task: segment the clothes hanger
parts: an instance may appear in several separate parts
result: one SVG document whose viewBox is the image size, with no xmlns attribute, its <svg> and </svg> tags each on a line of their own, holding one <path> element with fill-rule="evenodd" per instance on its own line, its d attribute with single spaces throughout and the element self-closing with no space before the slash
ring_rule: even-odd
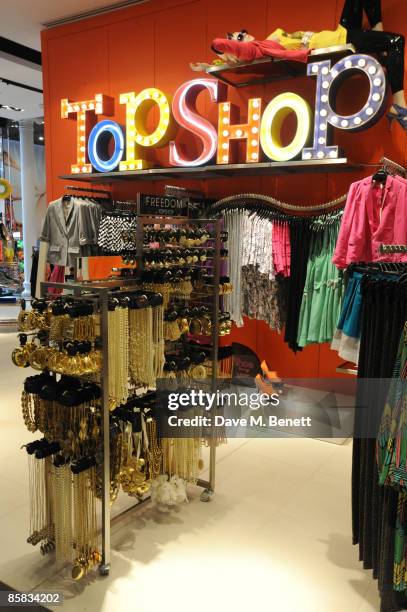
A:
<svg viewBox="0 0 407 612">
<path fill-rule="evenodd" d="M 384 168 L 380 168 L 372 177 L 372 182 L 373 182 L 381 184 L 385 184 L 387 180 L 388 176 L 390 176 L 390 174 Z"/>
<path fill-rule="evenodd" d="M 399 276 L 398 281 L 398 285 L 404 288 L 405 285 L 407 288 L 407 270 L 400 275 Z"/>
</svg>

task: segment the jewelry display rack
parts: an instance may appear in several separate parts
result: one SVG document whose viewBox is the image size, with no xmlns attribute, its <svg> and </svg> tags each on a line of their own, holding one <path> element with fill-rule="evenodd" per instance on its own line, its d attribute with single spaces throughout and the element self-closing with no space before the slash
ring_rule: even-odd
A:
<svg viewBox="0 0 407 612">
<path fill-rule="evenodd" d="M 146 225 L 206 225 L 210 224 L 213 228 L 213 283 L 211 321 L 211 390 L 215 392 L 218 369 L 219 305 L 221 230 L 221 222 L 217 220 L 162 217 L 137 217 L 137 266 L 135 278 L 109 279 L 98 281 L 68 283 L 41 282 L 41 297 L 46 297 L 49 289 L 58 289 L 72 294 L 75 300 L 93 300 L 100 317 L 100 347 L 102 355 L 102 365 L 100 377 L 102 417 L 101 428 L 103 443 L 102 496 L 102 522 L 101 529 L 102 541 L 101 562 L 99 566 L 99 575 L 108 575 L 110 570 L 111 549 L 110 530 L 112 520 L 110 506 L 110 425 L 109 394 L 109 368 L 108 311 L 109 299 L 118 295 L 118 290 L 125 290 L 127 294 L 140 289 L 138 278 L 142 270 L 143 230 Z M 209 438 L 209 480 L 198 479 L 195 485 L 204 488 L 200 498 L 204 502 L 209 501 L 213 495 L 215 484 L 215 469 L 216 449 L 215 428 L 212 426 Z M 114 517 L 114 520 L 148 500 L 150 497 L 146 497 Z M 212 417 L 216 408 L 212 407 Z"/>
<path fill-rule="evenodd" d="M 214 254 L 213 263 L 213 287 L 211 321 L 211 362 L 212 366 L 211 379 L 211 391 L 216 391 L 216 381 L 218 373 L 219 317 L 219 295 L 220 273 L 221 228 L 221 220 L 209 219 L 194 219 L 170 217 L 138 216 L 136 243 L 137 259 L 137 268 L 139 275 L 143 269 L 142 257 L 143 253 L 143 239 L 145 226 L 154 224 L 162 226 L 169 225 L 173 225 L 180 226 L 193 224 L 202 225 L 213 224 L 213 250 Z M 215 479 L 215 472 L 216 450 L 215 440 L 212 438 L 210 442 L 209 475 L 209 481 L 205 481 L 200 478 L 197 482 L 198 486 L 205 488 L 201 495 L 201 501 L 209 501 L 214 493 Z"/>
</svg>

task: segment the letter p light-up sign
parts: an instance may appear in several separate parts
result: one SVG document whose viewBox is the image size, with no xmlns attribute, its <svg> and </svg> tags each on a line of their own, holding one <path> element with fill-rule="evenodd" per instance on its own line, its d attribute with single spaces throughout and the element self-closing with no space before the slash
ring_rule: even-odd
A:
<svg viewBox="0 0 407 612">
<path fill-rule="evenodd" d="M 77 160 L 71 167 L 72 173 L 108 172 L 117 171 L 123 172 L 147 168 L 152 165 L 145 157 L 146 151 L 169 144 L 169 165 L 179 167 L 194 167 L 208 164 L 215 159 L 217 164 L 237 163 L 235 143 L 242 140 L 245 148 L 245 160 L 247 164 L 268 160 L 281 162 L 296 159 L 309 160 L 338 159 L 339 148 L 331 143 L 333 128 L 348 131 L 356 131 L 367 129 L 380 118 L 386 96 L 386 79 L 382 66 L 372 57 L 361 53 L 342 58 L 333 67 L 330 60 L 310 63 L 307 67 L 307 75 L 316 79 L 316 93 L 313 113 L 307 101 L 296 93 L 286 92 L 266 101 L 259 97 L 249 99 L 245 118 L 239 118 L 239 111 L 227 99 L 227 87 L 221 82 L 208 78 L 195 79 L 180 85 L 172 99 L 157 88 L 148 88 L 138 92 L 121 93 L 119 103 L 125 107 L 126 123 L 124 128 L 114 120 L 106 119 L 96 122 L 97 116 L 113 117 L 114 99 L 99 93 L 89 100 L 72 102 L 67 99 L 61 101 L 61 118 L 77 119 Z M 369 80 L 369 92 L 367 100 L 359 111 L 350 115 L 341 115 L 335 111 L 336 93 L 341 83 L 356 72 L 363 72 Z M 203 90 L 209 94 L 211 103 L 218 105 L 218 122 L 217 129 L 196 110 L 197 97 Z M 200 153 L 192 157 L 175 137 L 179 127 L 193 134 L 199 144 Z M 291 142 L 283 145 L 281 134 L 285 117 L 293 112 L 296 116 L 297 127 Z M 157 124 L 151 132 L 147 128 L 148 113 L 153 107 L 158 117 Z"/>
</svg>

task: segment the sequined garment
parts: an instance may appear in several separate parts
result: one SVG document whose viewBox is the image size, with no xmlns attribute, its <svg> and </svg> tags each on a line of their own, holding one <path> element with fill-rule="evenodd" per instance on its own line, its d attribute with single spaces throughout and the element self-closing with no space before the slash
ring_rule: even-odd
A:
<svg viewBox="0 0 407 612">
<path fill-rule="evenodd" d="M 251 265 L 242 267 L 242 281 L 241 285 L 242 297 L 242 313 L 252 319 L 264 320 L 272 329 L 280 332 L 285 323 L 286 305 L 286 284 L 285 279 L 278 277 L 271 281 L 267 275 L 261 273 L 257 266 Z"/>
</svg>

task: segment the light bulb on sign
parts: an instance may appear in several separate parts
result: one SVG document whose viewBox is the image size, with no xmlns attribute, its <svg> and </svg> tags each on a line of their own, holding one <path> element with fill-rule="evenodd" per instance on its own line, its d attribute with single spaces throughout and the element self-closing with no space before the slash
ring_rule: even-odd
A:
<svg viewBox="0 0 407 612">
<path fill-rule="evenodd" d="M 252 163 L 258 160 L 260 153 L 259 142 L 256 140 L 249 140 L 249 133 L 253 134 L 258 132 L 260 127 L 260 116 L 262 100 L 259 98 L 253 98 L 248 101 L 248 118 L 247 123 L 233 125 L 227 130 L 223 129 L 222 125 L 230 125 L 232 108 L 231 103 L 219 105 L 218 130 L 218 148 L 217 163 L 232 163 L 230 158 L 231 152 L 229 148 L 230 142 L 237 139 L 242 139 L 246 140 L 246 163 Z M 224 154 L 224 150 L 227 150 L 227 155 Z M 226 143 L 227 147 L 222 146 Z"/>
</svg>

